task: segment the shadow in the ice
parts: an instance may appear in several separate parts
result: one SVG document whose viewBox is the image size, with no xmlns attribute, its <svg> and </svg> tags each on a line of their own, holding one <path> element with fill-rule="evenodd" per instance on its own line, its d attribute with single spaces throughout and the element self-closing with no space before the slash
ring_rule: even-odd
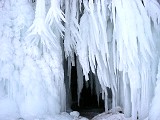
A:
<svg viewBox="0 0 160 120">
<path fill-rule="evenodd" d="M 78 106 L 78 101 L 73 101 L 72 104 L 71 109 L 75 111 L 77 111 L 81 114 L 80 115 L 89 119 L 90 119 L 99 114 L 103 112 L 104 112 L 104 102 L 101 98 L 101 96 L 99 96 L 99 104 L 98 101 L 97 96 L 93 93 L 91 93 L 91 89 L 90 86 L 87 86 L 84 84 L 81 94 L 79 105 Z"/>
</svg>

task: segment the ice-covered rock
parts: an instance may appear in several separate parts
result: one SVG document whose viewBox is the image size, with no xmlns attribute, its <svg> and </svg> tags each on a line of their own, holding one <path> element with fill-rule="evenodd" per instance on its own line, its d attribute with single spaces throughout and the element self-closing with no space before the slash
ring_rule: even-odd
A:
<svg viewBox="0 0 160 120">
<path fill-rule="evenodd" d="M 72 111 L 74 112 L 70 112 L 70 115 L 74 117 L 79 117 L 80 113 L 77 111 Z"/>
<path fill-rule="evenodd" d="M 125 118 L 124 114 L 120 113 L 112 114 L 113 113 L 107 114 L 108 113 L 103 113 L 101 114 L 100 114 L 94 117 L 92 120 L 133 120 L 130 118 Z"/>
</svg>

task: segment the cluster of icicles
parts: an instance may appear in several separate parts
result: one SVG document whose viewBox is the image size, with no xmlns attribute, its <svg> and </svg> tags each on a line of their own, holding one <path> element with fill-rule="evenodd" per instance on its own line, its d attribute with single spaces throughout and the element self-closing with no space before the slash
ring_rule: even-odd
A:
<svg viewBox="0 0 160 120">
<path fill-rule="evenodd" d="M 108 97 L 107 88 L 111 88 L 112 92 L 112 109 L 120 105 L 126 117 L 132 117 L 133 120 L 139 119 L 143 120 L 147 118 L 150 120 L 158 120 L 160 113 L 159 95 L 160 87 L 160 64 L 158 68 L 160 48 L 159 50 L 160 30 L 160 6 L 157 0 L 82 0 L 39 0 L 35 1 L 23 0 L 1 0 L 0 3 L 0 85 L 0 110 L 0 116 L 10 114 L 23 117 L 34 116 L 45 117 L 45 115 L 52 115 L 57 114 L 66 109 L 64 78 L 63 62 L 64 58 L 68 60 L 67 74 L 70 84 L 71 74 L 71 65 L 77 64 L 78 98 L 80 98 L 80 94 L 83 87 L 83 74 L 86 80 L 90 79 L 88 75 L 91 70 L 95 75 L 96 81 L 99 81 L 101 87 L 96 87 L 97 97 L 102 92 L 105 102 L 105 110 L 108 111 Z M 5 110 L 6 106 L 10 106 L 10 111 Z M 77 56 L 75 61 L 74 53 Z"/>
</svg>

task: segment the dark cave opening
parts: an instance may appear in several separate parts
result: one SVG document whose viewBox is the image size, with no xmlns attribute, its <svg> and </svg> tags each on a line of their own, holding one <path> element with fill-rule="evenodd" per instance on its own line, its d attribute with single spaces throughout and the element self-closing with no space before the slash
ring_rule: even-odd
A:
<svg viewBox="0 0 160 120">
<path fill-rule="evenodd" d="M 90 85 L 91 80 L 85 81 L 85 77 L 83 80 L 84 81 L 83 84 L 83 88 L 80 95 L 79 105 L 78 103 L 77 86 L 77 71 L 76 66 L 72 66 L 71 73 L 71 85 L 70 89 L 71 97 L 71 101 L 70 106 L 71 104 L 71 108 L 73 111 L 77 111 L 81 114 L 79 115 L 86 117 L 90 119 L 100 113 L 104 112 L 104 100 L 102 100 L 102 96 L 100 93 L 99 98 L 99 104 L 98 101 L 97 96 L 95 90 L 95 82 L 93 82 L 93 86 L 91 89 L 91 83 Z M 94 73 L 89 73 L 92 74 Z"/>
<path fill-rule="evenodd" d="M 73 111 L 77 111 L 79 112 L 81 116 L 86 117 L 90 119 L 99 114 L 105 111 L 105 104 L 103 99 L 102 99 L 104 95 L 102 91 L 101 86 L 99 82 L 98 78 L 95 74 L 90 71 L 88 74 L 89 80 L 86 81 L 84 75 L 83 78 L 83 87 L 81 91 L 80 98 L 78 101 L 78 93 L 77 72 L 77 59 L 78 59 L 76 55 L 75 54 L 73 59 L 69 58 L 64 60 L 64 75 L 66 90 L 66 111 L 69 113 Z M 108 109 L 111 109 L 112 105 L 111 106 L 112 98 L 112 92 L 110 88 L 107 88 L 108 96 Z M 98 97 L 100 99 L 97 99 L 97 88 L 99 89 L 98 94 L 99 92 Z M 74 60 L 74 61 L 71 60 L 75 59 Z M 75 63 L 72 63 L 73 62 Z"/>
</svg>

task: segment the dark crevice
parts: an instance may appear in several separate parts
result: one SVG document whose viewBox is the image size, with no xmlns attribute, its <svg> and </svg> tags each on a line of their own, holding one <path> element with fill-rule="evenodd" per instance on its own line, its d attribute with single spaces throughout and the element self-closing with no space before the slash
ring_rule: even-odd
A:
<svg viewBox="0 0 160 120">
<path fill-rule="evenodd" d="M 91 91 L 91 83 L 90 85 L 91 80 L 90 80 L 86 82 L 84 78 L 84 81 L 83 88 L 81 92 L 80 98 L 80 102 L 78 106 L 77 86 L 77 73 L 76 66 L 72 66 L 71 73 L 71 100 L 72 100 L 71 104 L 71 108 L 73 111 L 77 111 L 81 114 L 79 115 L 86 117 L 90 119 L 96 115 L 100 113 L 104 112 L 104 100 L 103 102 L 102 97 L 100 93 L 99 99 L 99 103 L 98 105 L 97 96 L 95 90 L 95 82 L 93 82 L 93 88 Z"/>
</svg>

